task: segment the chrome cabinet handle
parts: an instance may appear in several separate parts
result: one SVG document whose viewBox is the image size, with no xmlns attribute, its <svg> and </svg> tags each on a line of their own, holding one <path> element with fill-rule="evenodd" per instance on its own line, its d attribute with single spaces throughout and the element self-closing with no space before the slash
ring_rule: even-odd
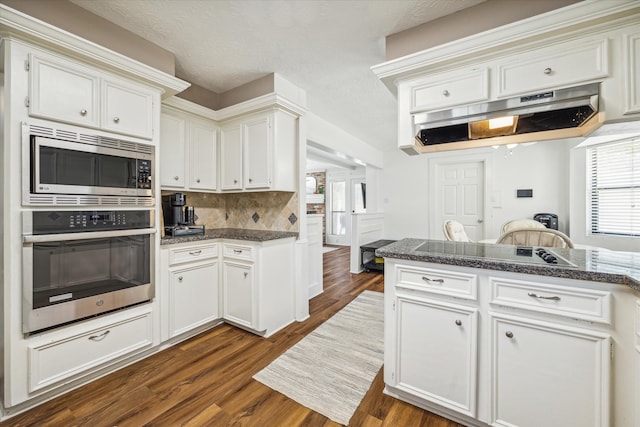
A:
<svg viewBox="0 0 640 427">
<path fill-rule="evenodd" d="M 177 180 L 175 181 L 179 180 L 179 176 L 174 176 L 174 180 Z"/>
<path fill-rule="evenodd" d="M 93 335 L 89 337 L 89 340 L 96 341 L 100 341 L 104 339 L 110 332 L 110 330 L 107 330 L 102 333 L 97 335 Z"/>
<path fill-rule="evenodd" d="M 233 181 L 235 185 L 238 181 L 236 179 L 233 180 Z"/>
<path fill-rule="evenodd" d="M 190 251 L 189 254 L 195 256 L 197 256 L 201 254 L 202 250 L 197 250 L 195 251 Z"/>
<path fill-rule="evenodd" d="M 447 97 L 451 94 L 450 93 L 449 91 L 445 89 L 442 93 L 445 97 Z"/>
<path fill-rule="evenodd" d="M 461 326 L 462 325 L 462 321 L 458 319 L 456 321 L 455 319 L 455 323 L 457 326 Z"/>
<path fill-rule="evenodd" d="M 244 251 L 240 250 L 234 249 L 234 253 L 239 254 L 240 254 Z"/>
<path fill-rule="evenodd" d="M 545 73 L 543 74 L 550 75 L 552 73 L 552 69 L 548 67 L 546 68 L 545 68 L 543 72 Z"/>
<path fill-rule="evenodd" d="M 116 123 L 119 123 L 120 120 L 119 117 L 114 117 L 113 121 Z"/>
<path fill-rule="evenodd" d="M 252 179 L 250 177 L 248 180 L 249 183 L 252 183 Z"/>
<path fill-rule="evenodd" d="M 179 282 L 182 282 L 183 280 L 183 276 L 179 276 L 178 279 Z"/>
<path fill-rule="evenodd" d="M 248 276 L 248 272 L 244 272 L 244 278 L 247 278 Z"/>
<path fill-rule="evenodd" d="M 82 116 L 86 116 L 88 112 L 86 109 L 82 109 L 81 111 L 80 109 L 80 115 Z"/>
<path fill-rule="evenodd" d="M 444 280 L 442 279 L 431 279 L 425 276 L 422 276 L 422 279 L 427 282 L 444 283 Z"/>
<path fill-rule="evenodd" d="M 558 296 L 540 296 L 534 293 L 530 293 L 532 292 L 528 293 L 528 296 L 533 298 L 549 300 L 558 301 L 562 299 Z"/>
<path fill-rule="evenodd" d="M 196 179 L 196 182 L 199 183 L 200 183 L 200 179 Z"/>
<path fill-rule="evenodd" d="M 513 338 L 514 334 L 510 331 L 508 331 L 505 333 L 506 337 L 511 338 Z"/>
</svg>

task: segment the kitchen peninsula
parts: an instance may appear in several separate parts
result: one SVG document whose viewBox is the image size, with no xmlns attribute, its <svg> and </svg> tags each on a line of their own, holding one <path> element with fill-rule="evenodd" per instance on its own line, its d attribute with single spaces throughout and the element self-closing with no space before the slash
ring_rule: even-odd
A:
<svg viewBox="0 0 640 427">
<path fill-rule="evenodd" d="M 467 425 L 526 426 L 636 426 L 639 414 L 633 403 L 639 395 L 640 329 L 636 323 L 640 312 L 640 254 L 616 251 L 543 248 L 557 257 L 558 265 L 549 265 L 538 254 L 539 248 L 415 239 L 404 239 L 376 250 L 376 256 L 385 257 L 385 393 Z"/>
</svg>

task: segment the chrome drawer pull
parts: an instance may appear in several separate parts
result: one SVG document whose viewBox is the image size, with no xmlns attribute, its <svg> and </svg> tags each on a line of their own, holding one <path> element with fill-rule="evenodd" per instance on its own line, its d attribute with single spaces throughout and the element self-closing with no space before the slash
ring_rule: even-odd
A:
<svg viewBox="0 0 640 427">
<path fill-rule="evenodd" d="M 534 293 L 528 293 L 528 297 L 529 296 L 533 298 L 549 300 L 557 301 L 561 300 L 561 298 L 557 296 L 540 296 Z"/>
<path fill-rule="evenodd" d="M 462 321 L 458 319 L 456 321 L 455 319 L 455 323 L 457 326 L 461 326 L 462 325 Z"/>
<path fill-rule="evenodd" d="M 444 280 L 442 279 L 431 279 L 425 276 L 422 276 L 422 279 L 427 282 L 444 283 Z"/>
<path fill-rule="evenodd" d="M 241 250 L 234 249 L 234 253 L 240 254 L 244 251 Z"/>
<path fill-rule="evenodd" d="M 190 251 L 189 254 L 195 256 L 197 256 L 201 254 L 202 250 L 197 250 L 195 251 Z"/>
<path fill-rule="evenodd" d="M 104 339 L 110 332 L 110 330 L 106 330 L 101 334 L 97 335 L 93 335 L 89 337 L 90 340 L 95 341 L 100 341 Z"/>
<path fill-rule="evenodd" d="M 505 333 L 506 337 L 511 338 L 513 338 L 514 334 L 510 331 L 508 331 Z"/>
</svg>

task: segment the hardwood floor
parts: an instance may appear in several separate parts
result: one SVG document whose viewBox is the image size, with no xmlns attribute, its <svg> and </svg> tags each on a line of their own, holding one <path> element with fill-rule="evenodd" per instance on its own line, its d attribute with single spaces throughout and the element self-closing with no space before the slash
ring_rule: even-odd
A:
<svg viewBox="0 0 640 427">
<path fill-rule="evenodd" d="M 252 379 L 253 375 L 346 305 L 365 289 L 383 292 L 383 275 L 376 273 L 364 273 L 353 275 L 349 273 L 349 248 L 343 248 L 324 254 L 324 293 L 310 301 L 310 319 L 294 323 L 268 339 L 264 339 L 234 327 L 223 325 L 194 337 L 180 344 L 120 370 L 4 422 L 0 426 L 155 426 L 266 426 L 270 427 L 323 426 L 339 426 L 327 418 L 304 407 Z M 384 386 L 381 370 L 350 422 L 349 426 L 362 426 L 461 427 L 457 424 L 382 394 Z"/>
</svg>

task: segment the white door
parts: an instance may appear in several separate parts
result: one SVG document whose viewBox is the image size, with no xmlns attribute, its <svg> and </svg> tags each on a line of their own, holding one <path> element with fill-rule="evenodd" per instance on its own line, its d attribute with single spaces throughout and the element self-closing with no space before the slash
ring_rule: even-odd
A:
<svg viewBox="0 0 640 427">
<path fill-rule="evenodd" d="M 460 163 L 441 163 L 436 165 L 436 183 L 435 187 L 436 205 L 433 230 L 441 230 L 433 234 L 433 238 L 443 238 L 442 225 L 445 220 L 454 220 L 463 224 L 467 234 L 472 241 L 482 240 L 484 236 L 484 161 L 478 161 Z"/>
<path fill-rule="evenodd" d="M 326 243 L 336 245 L 347 245 L 350 243 L 348 237 L 348 229 L 350 217 L 347 204 L 348 200 L 348 180 L 343 179 L 327 180 L 326 197 L 327 197 L 326 228 L 327 238 Z"/>
</svg>

